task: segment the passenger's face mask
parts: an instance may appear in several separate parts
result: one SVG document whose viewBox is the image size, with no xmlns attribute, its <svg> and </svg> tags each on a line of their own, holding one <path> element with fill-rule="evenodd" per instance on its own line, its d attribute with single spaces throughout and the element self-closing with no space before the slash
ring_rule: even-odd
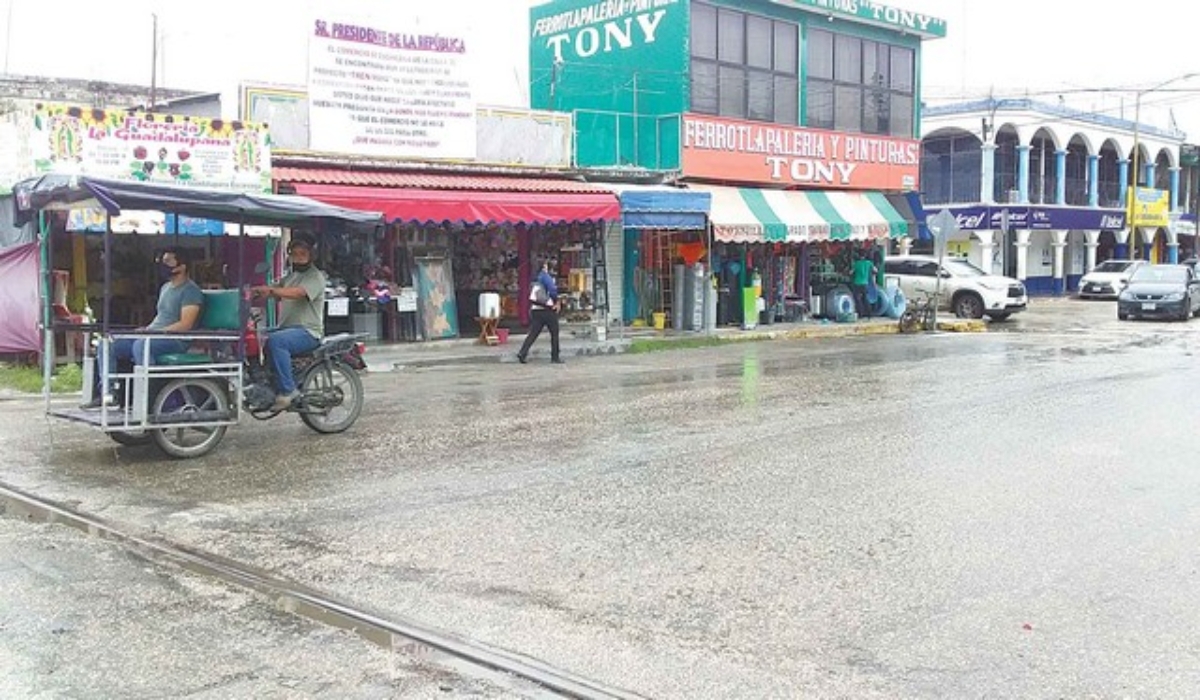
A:
<svg viewBox="0 0 1200 700">
<path fill-rule="evenodd" d="M 173 260 L 165 259 L 159 261 L 159 276 L 165 280 L 171 279 L 181 267 Z"/>
</svg>

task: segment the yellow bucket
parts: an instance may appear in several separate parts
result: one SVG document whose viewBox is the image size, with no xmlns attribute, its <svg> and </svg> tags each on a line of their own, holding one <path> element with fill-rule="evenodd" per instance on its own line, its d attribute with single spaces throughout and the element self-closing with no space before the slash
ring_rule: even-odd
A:
<svg viewBox="0 0 1200 700">
<path fill-rule="evenodd" d="M 653 322 L 655 330 L 665 330 L 666 320 L 666 314 L 663 312 L 655 312 L 653 315 Z"/>
</svg>

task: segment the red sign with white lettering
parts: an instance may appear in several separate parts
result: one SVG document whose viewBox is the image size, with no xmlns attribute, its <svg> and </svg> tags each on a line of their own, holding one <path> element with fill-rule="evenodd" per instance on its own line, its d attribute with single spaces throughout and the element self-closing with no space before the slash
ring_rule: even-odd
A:
<svg viewBox="0 0 1200 700">
<path fill-rule="evenodd" d="M 919 140 L 822 130 L 688 114 L 684 118 L 682 168 L 685 177 L 782 186 L 802 186 L 839 189 L 908 191 L 917 189 L 919 180 L 920 144 Z"/>
</svg>

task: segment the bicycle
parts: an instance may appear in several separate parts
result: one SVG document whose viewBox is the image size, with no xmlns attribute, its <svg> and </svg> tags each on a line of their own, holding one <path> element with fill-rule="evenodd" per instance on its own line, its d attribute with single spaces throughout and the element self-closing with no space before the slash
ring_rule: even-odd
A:
<svg viewBox="0 0 1200 700">
<path fill-rule="evenodd" d="M 925 293 L 922 298 L 914 301 L 899 318 L 899 329 L 901 333 L 913 333 L 919 330 L 936 330 L 936 319 L 937 302 L 940 295 L 936 293 L 932 294 Z"/>
</svg>

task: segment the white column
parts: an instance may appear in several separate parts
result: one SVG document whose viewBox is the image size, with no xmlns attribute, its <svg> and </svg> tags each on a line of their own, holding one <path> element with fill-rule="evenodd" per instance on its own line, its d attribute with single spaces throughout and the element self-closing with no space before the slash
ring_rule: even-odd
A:
<svg viewBox="0 0 1200 700">
<path fill-rule="evenodd" d="M 1059 295 L 1063 294 L 1066 288 L 1065 279 L 1065 250 L 1067 243 L 1067 231 L 1051 231 L 1053 251 L 1053 290 L 1054 294 Z"/>
<path fill-rule="evenodd" d="M 995 273 L 993 262 L 994 251 L 995 247 L 995 232 L 991 230 L 982 230 L 975 232 L 980 242 L 981 268 L 990 275 Z"/>
<path fill-rule="evenodd" d="M 1092 271 L 1096 267 L 1100 235 L 1101 231 L 1085 231 L 1086 259 L 1085 274 Z"/>
<path fill-rule="evenodd" d="M 1030 246 L 1030 240 L 1031 232 L 1028 230 L 1020 230 L 1015 232 L 1016 239 L 1015 244 L 1016 266 L 1016 275 L 1018 280 L 1023 281 L 1027 280 L 1028 254 L 1028 250 Z"/>
<path fill-rule="evenodd" d="M 987 204 L 995 203 L 995 156 L 998 147 L 993 141 L 982 145 L 982 157 L 980 202 Z"/>
<path fill-rule="evenodd" d="M 1115 232 L 1115 236 L 1117 244 L 1117 248 L 1114 252 L 1114 257 L 1118 259 L 1132 259 L 1135 257 L 1129 247 L 1132 232 L 1132 228 L 1126 228 Z M 1136 244 L 1136 239 L 1133 243 Z"/>
</svg>

